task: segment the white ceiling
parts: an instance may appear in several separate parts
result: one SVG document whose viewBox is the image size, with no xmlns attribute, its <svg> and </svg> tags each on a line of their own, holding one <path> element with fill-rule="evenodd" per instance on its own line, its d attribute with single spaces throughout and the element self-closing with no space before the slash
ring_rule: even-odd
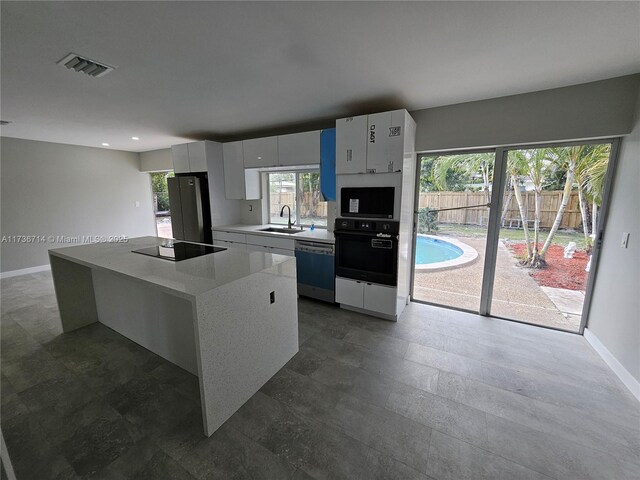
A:
<svg viewBox="0 0 640 480">
<path fill-rule="evenodd" d="M 1 119 L 15 122 L 2 128 L 2 136 L 93 146 L 108 142 L 113 149 L 145 151 L 203 138 L 222 140 L 277 128 L 299 130 L 348 115 L 401 107 L 411 110 L 546 89 L 640 72 L 640 2 L 193 2 L 1 2 Z M 91 78 L 55 64 L 70 51 L 119 67 L 102 78 Z"/>
</svg>

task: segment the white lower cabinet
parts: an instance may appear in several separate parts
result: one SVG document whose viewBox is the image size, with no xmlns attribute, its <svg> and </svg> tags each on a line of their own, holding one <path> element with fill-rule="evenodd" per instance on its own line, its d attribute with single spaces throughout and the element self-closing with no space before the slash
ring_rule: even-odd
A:
<svg viewBox="0 0 640 480">
<path fill-rule="evenodd" d="M 335 302 L 387 315 L 396 315 L 397 288 L 355 280 L 347 279 L 336 277 L 335 292 Z"/>
<path fill-rule="evenodd" d="M 214 242 L 216 245 L 225 246 L 231 248 L 241 248 L 248 251 L 257 251 L 284 255 L 291 256 L 295 256 L 295 242 L 293 239 L 277 237 L 272 235 L 244 234 L 233 232 L 213 230 Z"/>
<path fill-rule="evenodd" d="M 364 283 L 364 309 L 390 315 L 396 315 L 397 289 L 398 288 L 369 283 Z"/>
</svg>

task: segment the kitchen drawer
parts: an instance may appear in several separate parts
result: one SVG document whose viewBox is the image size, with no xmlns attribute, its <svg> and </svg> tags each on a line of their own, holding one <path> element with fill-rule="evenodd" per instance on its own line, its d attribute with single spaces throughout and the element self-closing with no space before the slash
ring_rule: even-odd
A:
<svg viewBox="0 0 640 480">
<path fill-rule="evenodd" d="M 214 240 L 214 245 L 232 249 L 246 250 L 246 244 L 242 243 L 225 241 L 219 240 Z"/>
<path fill-rule="evenodd" d="M 389 315 L 396 315 L 397 293 L 397 289 L 398 288 L 369 283 L 364 283 L 364 309 Z"/>
<path fill-rule="evenodd" d="M 267 254 L 270 250 L 269 247 L 258 245 L 250 244 L 246 244 L 246 250 L 249 251 L 267 252 Z"/>
<path fill-rule="evenodd" d="M 221 231 L 214 231 L 213 234 L 215 240 L 227 241 L 239 243 L 246 243 L 246 235 L 238 233 Z"/>
<path fill-rule="evenodd" d="M 284 249 L 272 247 L 267 247 L 271 253 L 289 256 L 295 257 L 295 251 L 293 250 Z"/>
<path fill-rule="evenodd" d="M 338 303 L 360 308 L 363 308 L 364 304 L 364 283 L 360 281 L 336 277 L 335 282 L 335 301 Z"/>
<path fill-rule="evenodd" d="M 288 250 L 294 250 L 295 246 L 295 239 L 283 238 L 271 235 L 250 235 L 246 235 L 246 242 L 249 244 L 259 245 L 276 248 Z"/>
</svg>

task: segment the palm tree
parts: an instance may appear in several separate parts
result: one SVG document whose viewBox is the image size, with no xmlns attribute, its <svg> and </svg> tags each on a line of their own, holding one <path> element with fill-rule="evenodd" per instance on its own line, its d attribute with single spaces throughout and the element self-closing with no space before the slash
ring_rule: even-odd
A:
<svg viewBox="0 0 640 480">
<path fill-rule="evenodd" d="M 472 153 L 467 154 L 440 156 L 435 159 L 433 169 L 433 177 L 435 186 L 441 190 L 448 190 L 449 186 L 447 183 L 447 174 L 452 170 L 465 171 L 471 182 L 476 175 L 480 174 L 482 179 L 482 190 L 486 192 L 487 202 L 489 201 L 489 188 L 492 180 L 492 176 L 494 155 L 491 153 Z"/>
<path fill-rule="evenodd" d="M 544 256 L 540 254 L 539 243 L 540 223 L 541 215 L 542 191 L 553 157 L 547 148 L 521 151 L 526 163 L 527 175 L 533 185 L 534 193 L 534 205 L 535 209 L 534 222 L 534 235 L 530 254 L 526 260 L 524 265 L 534 268 L 543 268 L 546 264 Z"/>
<path fill-rule="evenodd" d="M 585 156 L 587 145 L 578 146 L 555 148 L 548 149 L 549 156 L 558 168 L 566 168 L 566 178 L 561 201 L 553 223 L 542 248 L 539 253 L 543 260 L 561 223 L 564 213 L 569 202 L 576 174 L 575 175 L 576 166 Z"/>
<path fill-rule="evenodd" d="M 531 258 L 532 252 L 529 234 L 527 218 L 527 212 L 523 202 L 522 195 L 520 188 L 520 180 L 526 173 L 528 169 L 528 160 L 525 155 L 525 151 L 519 150 L 508 152 L 507 167 L 507 171 L 510 181 L 510 185 L 512 189 L 511 193 L 515 196 L 521 218 L 527 250 L 527 259 Z M 510 195 L 506 203 L 510 202 Z"/>
<path fill-rule="evenodd" d="M 585 167 L 584 177 L 581 185 L 584 190 L 585 195 L 592 203 L 592 233 L 596 233 L 598 207 L 602 204 L 604 189 L 610 156 L 611 144 L 603 144 L 592 147 L 588 155 L 588 166 Z"/>
</svg>

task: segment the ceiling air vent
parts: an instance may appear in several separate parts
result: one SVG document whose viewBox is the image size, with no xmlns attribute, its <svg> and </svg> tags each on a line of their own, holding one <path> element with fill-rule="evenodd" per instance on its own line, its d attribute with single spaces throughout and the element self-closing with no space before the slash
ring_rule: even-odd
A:
<svg viewBox="0 0 640 480">
<path fill-rule="evenodd" d="M 92 77 L 100 77 L 105 75 L 114 69 L 115 67 L 104 64 L 78 55 L 73 53 L 72 52 L 56 63 L 63 65 L 69 69 L 77 72 L 86 74 Z"/>
</svg>

